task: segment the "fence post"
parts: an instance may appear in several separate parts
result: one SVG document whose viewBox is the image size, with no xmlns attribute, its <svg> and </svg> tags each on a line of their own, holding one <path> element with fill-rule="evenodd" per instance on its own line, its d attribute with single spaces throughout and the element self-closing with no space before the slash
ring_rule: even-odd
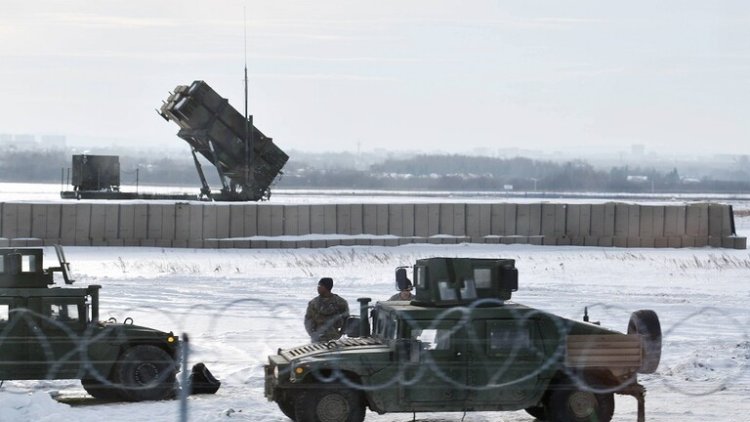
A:
<svg viewBox="0 0 750 422">
<path fill-rule="evenodd" d="M 189 337 L 187 333 L 183 333 L 181 341 L 181 382 L 180 397 L 179 420 L 181 422 L 188 422 L 188 412 L 187 399 L 191 391 L 190 380 L 188 374 L 189 343 Z"/>
</svg>

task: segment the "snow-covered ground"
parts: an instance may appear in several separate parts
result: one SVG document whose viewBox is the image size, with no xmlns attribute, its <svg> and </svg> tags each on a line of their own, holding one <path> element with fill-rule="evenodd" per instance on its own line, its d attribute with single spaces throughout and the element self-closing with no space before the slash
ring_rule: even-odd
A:
<svg viewBox="0 0 750 422">
<path fill-rule="evenodd" d="M 302 323 L 306 303 L 315 293 L 316 282 L 320 276 L 332 276 L 336 282 L 333 290 L 349 300 L 351 309 L 356 309 L 356 298 L 366 296 L 383 300 L 393 293 L 393 268 L 430 256 L 507 257 L 517 259 L 521 286 L 513 300 L 579 320 L 586 305 L 593 319 L 600 320 L 604 326 L 625 330 L 630 311 L 653 308 L 660 316 L 664 332 L 663 360 L 656 374 L 641 377 L 648 390 L 646 402 L 649 421 L 747 421 L 750 414 L 750 336 L 750 253 L 746 250 L 702 249 L 634 249 L 465 244 L 461 245 L 406 245 L 398 247 L 338 247 L 326 249 L 268 250 L 201 250 L 146 248 L 66 248 L 80 284 L 102 284 L 102 316 L 133 317 L 138 324 L 190 334 L 193 350 L 191 362 L 203 361 L 224 383 L 215 396 L 194 396 L 189 399 L 190 418 L 195 421 L 216 420 L 285 421 L 277 406 L 264 400 L 262 366 L 277 347 L 297 345 L 308 341 Z M 103 404 L 74 407 L 51 400 L 49 392 L 59 391 L 65 394 L 84 394 L 77 381 L 6 381 L 0 392 L 0 421 L 89 421 L 176 420 L 179 402 Z M 525 412 L 467 413 L 465 421 L 532 421 Z M 635 399 L 617 395 L 615 421 L 635 421 Z M 411 414 L 368 414 L 367 421 L 409 421 Z M 462 414 L 417 414 L 421 421 L 461 421 Z M 741 236 L 750 233 L 750 219 L 740 218 L 737 223 Z"/>
<path fill-rule="evenodd" d="M 750 253 L 746 250 L 699 248 L 677 249 L 634 249 L 516 245 L 407 245 L 396 247 L 338 247 L 325 249 L 265 250 L 206 250 L 147 248 L 65 248 L 79 284 L 101 284 L 102 319 L 132 317 L 137 324 L 190 335 L 192 348 L 190 363 L 203 361 L 223 383 L 217 395 L 189 397 L 190 421 L 285 421 L 277 406 L 264 400 L 262 366 L 276 349 L 308 342 L 302 321 L 307 301 L 315 295 L 316 281 L 324 275 L 335 278 L 334 291 L 347 299 L 354 310 L 357 297 L 388 298 L 393 292 L 393 269 L 398 266 L 413 264 L 416 259 L 433 256 L 497 257 L 515 258 L 520 274 L 520 289 L 514 296 L 514 301 L 579 320 L 586 305 L 593 320 L 600 320 L 604 326 L 624 331 L 631 311 L 653 308 L 659 315 L 665 335 L 662 363 L 655 374 L 640 377 L 648 389 L 646 404 L 648 421 L 750 421 Z M 73 396 L 84 393 L 78 381 L 6 381 L 0 388 L 0 421 L 175 421 L 178 416 L 178 402 L 118 403 L 71 406 L 52 400 L 51 391 Z M 468 413 L 464 421 L 532 421 L 531 417 L 522 412 Z M 616 396 L 615 422 L 636 420 L 636 402 L 630 397 Z M 416 414 L 419 421 L 462 421 L 462 413 Z M 367 414 L 367 421 L 411 421 L 412 414 Z M 738 235 L 750 236 L 750 216 L 736 217 Z M 46 250 L 47 265 L 53 265 L 54 251 Z"/>
</svg>

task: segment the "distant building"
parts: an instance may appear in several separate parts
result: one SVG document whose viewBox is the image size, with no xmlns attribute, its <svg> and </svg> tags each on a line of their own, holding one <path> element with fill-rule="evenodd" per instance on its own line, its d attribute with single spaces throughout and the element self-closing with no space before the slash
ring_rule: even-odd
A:
<svg viewBox="0 0 750 422">
<path fill-rule="evenodd" d="M 637 157 L 641 157 L 645 155 L 645 145 L 641 144 L 634 144 L 632 145 L 631 146 L 631 153 L 632 155 Z"/>
</svg>

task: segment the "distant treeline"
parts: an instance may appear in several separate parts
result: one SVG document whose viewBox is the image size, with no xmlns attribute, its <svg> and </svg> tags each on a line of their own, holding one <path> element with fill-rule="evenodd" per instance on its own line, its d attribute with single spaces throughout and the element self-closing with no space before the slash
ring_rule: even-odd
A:
<svg viewBox="0 0 750 422">
<path fill-rule="evenodd" d="M 38 151 L 7 149 L 0 149 L 0 182 L 18 182 L 59 183 L 68 179 L 72 161 L 72 155 L 69 151 L 61 150 L 48 150 Z M 137 182 L 143 184 L 190 185 L 199 182 L 192 160 L 158 159 L 136 156 L 120 156 L 120 180 L 122 185 L 131 185 Z M 205 173 L 209 173 L 213 168 L 207 168 Z"/>
<path fill-rule="evenodd" d="M 303 168 L 297 168 L 287 172 L 279 183 L 281 187 L 310 188 L 399 189 L 500 191 L 505 190 L 528 191 L 625 192 L 641 193 L 652 192 L 710 192 L 731 193 L 750 192 L 750 174 L 745 181 L 725 181 L 706 178 L 698 180 L 681 178 L 677 169 L 665 172 L 653 169 L 623 166 L 604 170 L 597 169 L 585 161 L 573 161 L 560 163 L 519 158 L 508 159 L 459 155 L 420 155 L 405 159 L 389 159 L 379 164 L 372 165 L 367 171 Z"/>
<path fill-rule="evenodd" d="M 515 158 L 508 159 L 459 155 L 419 155 L 403 159 L 389 159 L 371 166 L 366 170 L 336 167 L 320 168 L 318 163 L 312 165 L 291 159 L 275 186 L 282 188 L 388 189 L 411 190 L 533 191 L 618 192 L 668 192 L 681 193 L 698 192 L 737 193 L 750 192 L 750 174 L 742 181 L 726 181 L 707 178 L 699 179 L 681 178 L 677 168 L 667 172 L 653 169 L 623 166 L 606 170 L 598 169 L 584 161 L 557 162 Z M 36 182 L 59 183 L 71 165 L 71 153 L 64 151 L 48 151 L 0 150 L 0 182 Z M 163 185 L 200 186 L 192 159 L 159 158 L 136 156 L 120 156 L 121 185 L 141 184 Z M 204 170 L 212 187 L 219 188 L 215 169 L 209 164 L 204 164 Z"/>
</svg>

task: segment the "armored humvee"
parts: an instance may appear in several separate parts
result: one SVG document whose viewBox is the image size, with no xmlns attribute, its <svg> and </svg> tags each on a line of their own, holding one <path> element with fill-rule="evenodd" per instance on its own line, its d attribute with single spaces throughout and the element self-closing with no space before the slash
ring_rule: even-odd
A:
<svg viewBox="0 0 750 422">
<path fill-rule="evenodd" d="M 60 266 L 43 269 L 43 248 L 0 248 L 0 380 L 65 379 L 80 379 L 85 390 L 95 398 L 133 401 L 166 399 L 173 396 L 175 387 L 179 344 L 178 338 L 173 334 L 133 324 L 130 318 L 118 324 L 114 319 L 99 321 L 99 285 L 93 285 L 83 288 L 75 288 L 54 286 L 53 272 L 62 272 L 65 284 L 73 284 L 62 248 L 55 246 Z"/>
<path fill-rule="evenodd" d="M 380 302 L 370 308 L 368 298 L 359 299 L 361 306 L 360 318 L 347 321 L 345 336 L 338 340 L 278 350 L 265 367 L 265 396 L 276 403 L 286 416 L 297 422 L 361 422 L 367 408 L 380 414 L 391 412 L 447 412 L 525 410 L 539 421 L 610 421 L 614 411 L 614 394 L 630 395 L 638 399 L 638 421 L 645 420 L 644 388 L 638 383 L 637 374 L 655 372 L 661 353 L 661 330 L 657 315 L 652 311 L 638 311 L 632 314 L 626 335 L 588 321 L 575 321 L 508 301 L 519 284 L 514 259 L 429 258 L 417 261 L 413 268 L 416 300 Z M 405 268 L 396 271 L 397 280 L 407 277 Z"/>
</svg>

